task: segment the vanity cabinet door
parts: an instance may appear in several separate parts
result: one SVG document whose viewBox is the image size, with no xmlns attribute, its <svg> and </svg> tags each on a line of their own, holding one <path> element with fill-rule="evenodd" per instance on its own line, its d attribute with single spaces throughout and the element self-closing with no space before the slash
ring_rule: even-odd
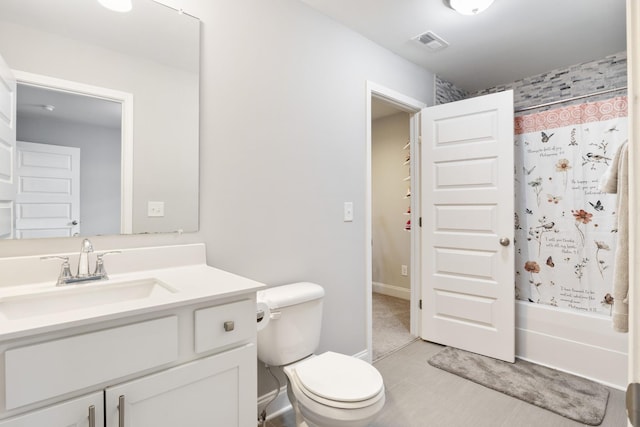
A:
<svg viewBox="0 0 640 427">
<path fill-rule="evenodd" d="M 221 353 L 106 389 L 106 411 L 107 427 L 204 427 L 208 426 L 241 427 L 256 426 L 256 349 L 253 343 Z M 120 410 L 120 404 L 124 409 L 124 414 Z"/>
<path fill-rule="evenodd" d="M 42 409 L 33 411 L 26 414 L 0 421 L 0 427 L 33 427 L 37 426 L 58 427 L 104 427 L 103 391 L 94 393 Z M 90 419 L 90 412 L 92 415 Z"/>
</svg>

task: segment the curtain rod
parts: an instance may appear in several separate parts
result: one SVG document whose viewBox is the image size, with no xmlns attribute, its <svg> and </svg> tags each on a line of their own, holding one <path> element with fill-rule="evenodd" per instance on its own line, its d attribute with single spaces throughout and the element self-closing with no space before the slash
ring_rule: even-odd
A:
<svg viewBox="0 0 640 427">
<path fill-rule="evenodd" d="M 572 101 L 594 96 L 615 92 L 625 90 L 627 90 L 627 86 L 623 86 L 623 87 L 605 90 L 588 94 L 577 96 L 570 98 L 554 101 L 533 106 L 529 107 L 522 108 L 514 111 L 516 113 L 531 110 L 539 108 L 553 105 Z"/>
</svg>

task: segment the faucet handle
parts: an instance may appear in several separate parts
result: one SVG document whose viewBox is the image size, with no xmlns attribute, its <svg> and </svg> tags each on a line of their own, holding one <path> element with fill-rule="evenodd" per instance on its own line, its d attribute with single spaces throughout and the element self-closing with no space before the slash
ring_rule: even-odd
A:
<svg viewBox="0 0 640 427">
<path fill-rule="evenodd" d="M 40 258 L 41 260 L 54 259 L 59 259 L 63 260 L 61 267 L 60 273 L 56 285 L 58 286 L 68 284 L 69 280 L 73 278 L 73 276 L 70 269 L 69 258 L 68 256 L 45 256 Z"/>
<path fill-rule="evenodd" d="M 119 254 L 123 252 L 119 250 L 114 250 L 112 251 L 108 251 L 95 253 L 98 258 L 102 258 L 105 255 L 115 254 Z"/>
<path fill-rule="evenodd" d="M 105 251 L 107 252 L 96 253 L 96 263 L 95 267 L 94 276 L 98 276 L 105 279 L 108 279 L 108 276 L 104 266 L 103 258 L 105 255 L 122 253 L 120 251 Z"/>
</svg>

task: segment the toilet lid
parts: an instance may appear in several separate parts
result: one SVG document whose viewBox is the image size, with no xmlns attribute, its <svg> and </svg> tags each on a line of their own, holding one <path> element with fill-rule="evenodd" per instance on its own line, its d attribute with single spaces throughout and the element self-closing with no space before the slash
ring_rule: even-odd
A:
<svg viewBox="0 0 640 427">
<path fill-rule="evenodd" d="M 353 357 L 331 352 L 327 352 L 295 365 L 295 371 L 300 383 L 310 392 L 320 397 L 334 401 L 353 402 L 368 400 L 379 394 L 383 387 L 383 379 L 379 372 L 371 365 L 359 359 Z"/>
</svg>

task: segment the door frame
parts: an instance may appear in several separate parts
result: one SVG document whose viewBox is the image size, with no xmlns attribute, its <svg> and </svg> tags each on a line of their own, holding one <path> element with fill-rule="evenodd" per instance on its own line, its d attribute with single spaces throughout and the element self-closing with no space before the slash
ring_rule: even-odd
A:
<svg viewBox="0 0 640 427">
<path fill-rule="evenodd" d="M 419 160 L 420 111 L 428 106 L 427 104 L 374 82 L 366 80 L 366 184 L 364 213 L 365 217 L 365 274 L 366 334 L 367 358 L 370 362 L 372 358 L 372 292 L 373 288 L 372 271 L 373 266 L 372 253 L 372 107 L 371 101 L 373 96 L 391 104 L 399 110 L 410 113 L 410 153 L 411 187 L 411 213 L 410 218 L 412 226 L 411 234 L 410 284 L 411 288 L 410 307 L 410 333 L 415 336 L 420 336 L 420 324 L 418 304 L 420 297 L 420 246 L 419 228 L 417 226 L 419 215 Z"/>
<path fill-rule="evenodd" d="M 121 126 L 121 207 L 120 230 L 122 234 L 132 234 L 133 214 L 133 94 L 112 89 L 32 73 L 16 70 L 12 70 L 18 84 L 21 84 L 77 94 L 117 102 L 122 105 Z"/>
<path fill-rule="evenodd" d="M 637 41 L 640 34 L 640 5 L 635 1 L 627 0 L 626 6 L 628 74 L 629 140 L 629 218 L 636 218 L 640 212 L 640 198 L 637 193 L 640 189 L 640 148 L 637 144 L 640 140 L 640 128 L 638 124 L 640 119 L 640 45 Z M 640 269 L 640 229 L 635 221 L 629 221 L 629 332 L 628 355 L 628 384 L 640 383 Z"/>
</svg>

